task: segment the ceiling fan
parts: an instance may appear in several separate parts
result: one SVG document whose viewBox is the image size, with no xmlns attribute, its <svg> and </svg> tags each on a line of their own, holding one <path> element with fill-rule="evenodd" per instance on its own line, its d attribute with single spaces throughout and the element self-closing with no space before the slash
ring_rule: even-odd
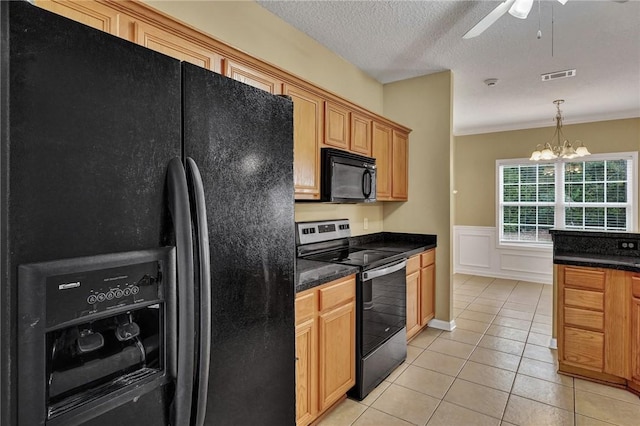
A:
<svg viewBox="0 0 640 426">
<path fill-rule="evenodd" d="M 463 35 L 463 39 L 468 39 L 478 36 L 488 28 L 507 12 L 513 16 L 520 19 L 525 19 L 528 15 L 533 5 L 534 0 L 505 0 L 467 32 Z M 566 0 L 556 0 L 563 5 L 568 1 Z"/>
</svg>

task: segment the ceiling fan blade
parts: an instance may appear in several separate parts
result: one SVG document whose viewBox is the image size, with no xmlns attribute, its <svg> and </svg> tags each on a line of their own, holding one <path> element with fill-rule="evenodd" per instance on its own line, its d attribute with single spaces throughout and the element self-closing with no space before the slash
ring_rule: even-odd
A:
<svg viewBox="0 0 640 426">
<path fill-rule="evenodd" d="M 565 5 L 568 0 L 556 0 L 559 2 L 563 5 Z"/>
<path fill-rule="evenodd" d="M 533 5 L 533 0 L 516 0 L 515 2 L 509 10 L 509 13 L 513 16 L 520 19 L 526 19 Z M 564 0 L 558 0 L 561 2 Z"/>
<path fill-rule="evenodd" d="M 469 31 L 463 35 L 463 39 L 467 39 L 475 37 L 479 35 L 487 29 L 509 10 L 516 0 L 506 0 L 499 5 L 492 11 L 481 20 L 473 27 Z"/>
</svg>

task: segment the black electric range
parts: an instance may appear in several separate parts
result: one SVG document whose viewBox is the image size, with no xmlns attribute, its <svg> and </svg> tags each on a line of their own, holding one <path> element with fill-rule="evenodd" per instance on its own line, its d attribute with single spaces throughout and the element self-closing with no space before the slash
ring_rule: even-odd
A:
<svg viewBox="0 0 640 426">
<path fill-rule="evenodd" d="M 356 385 L 348 392 L 351 396 L 361 400 L 406 359 L 406 256 L 396 251 L 385 251 L 362 247 L 353 247 L 349 245 L 350 227 L 348 219 L 316 222 L 296 222 L 297 255 L 301 258 L 323 262 L 360 267 L 356 282 Z"/>
</svg>

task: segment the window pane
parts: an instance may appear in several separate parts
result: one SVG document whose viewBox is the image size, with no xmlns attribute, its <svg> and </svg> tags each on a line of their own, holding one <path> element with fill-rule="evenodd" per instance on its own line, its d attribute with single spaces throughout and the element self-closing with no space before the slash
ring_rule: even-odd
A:
<svg viewBox="0 0 640 426">
<path fill-rule="evenodd" d="M 539 227 L 538 230 L 538 241 L 545 242 L 552 242 L 551 233 L 550 235 L 549 231 L 552 227 Z"/>
<path fill-rule="evenodd" d="M 524 206 L 520 208 L 520 223 L 525 224 L 537 224 L 537 217 L 536 213 L 537 207 L 533 206 Z"/>
<path fill-rule="evenodd" d="M 605 202 L 604 195 L 604 183 L 586 183 L 584 187 L 584 202 Z"/>
<path fill-rule="evenodd" d="M 585 181 L 592 182 L 596 181 L 599 182 L 604 181 L 604 161 L 590 161 L 585 163 L 584 171 Z"/>
<path fill-rule="evenodd" d="M 610 228 L 622 229 L 626 229 L 626 208 L 606 208 L 607 220 L 607 227 Z"/>
<path fill-rule="evenodd" d="M 519 207 L 517 206 L 505 206 L 504 208 L 503 221 L 506 224 L 518 224 L 519 214 Z"/>
<path fill-rule="evenodd" d="M 583 182 L 583 165 L 582 161 L 577 163 L 565 163 L 565 182 Z"/>
<path fill-rule="evenodd" d="M 552 165 L 541 165 L 538 169 L 538 183 L 555 183 L 555 167 Z"/>
<path fill-rule="evenodd" d="M 535 226 L 521 226 L 520 229 L 520 240 L 527 241 L 536 241 L 537 234 Z"/>
<path fill-rule="evenodd" d="M 621 182 L 621 183 L 615 182 L 617 183 L 607 183 L 607 192 L 606 201 L 611 203 L 614 202 L 622 202 L 622 203 L 626 202 L 627 196 L 627 190 L 626 183 Z"/>
<path fill-rule="evenodd" d="M 504 188 L 504 192 L 503 196 L 504 198 L 504 202 L 517 202 L 519 199 L 519 186 L 517 185 L 505 185 Z"/>
<path fill-rule="evenodd" d="M 519 180 L 519 167 L 515 166 L 517 167 L 504 167 L 503 170 L 503 182 L 506 184 L 511 184 L 515 183 L 517 184 Z"/>
<path fill-rule="evenodd" d="M 520 170 L 520 182 L 523 183 L 536 183 L 537 170 L 537 166 L 522 166 Z"/>
<path fill-rule="evenodd" d="M 551 184 L 541 184 L 538 188 L 538 201 L 543 202 L 555 202 L 555 185 Z"/>
<path fill-rule="evenodd" d="M 587 207 L 584 214 L 585 218 L 585 227 L 593 227 L 604 228 L 604 208 L 597 208 Z"/>
<path fill-rule="evenodd" d="M 627 177 L 627 164 L 626 160 L 617 160 L 613 161 L 607 161 L 607 180 L 612 181 L 614 180 L 619 181 L 626 181 Z"/>
<path fill-rule="evenodd" d="M 525 202 L 537 202 L 536 185 L 522 185 L 520 188 L 520 201 Z"/>
<path fill-rule="evenodd" d="M 583 207 L 570 207 L 565 209 L 565 226 L 571 226 L 576 227 L 574 226 L 583 227 Z"/>
<path fill-rule="evenodd" d="M 549 225 L 553 226 L 555 223 L 555 208 L 551 206 L 543 206 L 538 208 L 538 224 L 543 225 Z"/>
<path fill-rule="evenodd" d="M 583 188 L 584 188 L 583 184 L 565 184 L 565 202 L 583 202 Z"/>
<path fill-rule="evenodd" d="M 518 240 L 518 225 L 504 225 L 503 230 L 503 239 L 506 240 Z"/>
</svg>

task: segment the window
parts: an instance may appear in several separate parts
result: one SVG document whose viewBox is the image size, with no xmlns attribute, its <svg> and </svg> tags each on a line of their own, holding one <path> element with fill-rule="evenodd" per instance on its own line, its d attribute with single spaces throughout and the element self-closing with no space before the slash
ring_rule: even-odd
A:
<svg viewBox="0 0 640 426">
<path fill-rule="evenodd" d="M 499 243 L 518 243 L 551 244 L 549 230 L 553 228 L 605 230 L 610 231 L 631 231 L 635 228 L 636 194 L 635 183 L 637 179 L 637 153 L 619 153 L 613 154 L 588 156 L 584 161 L 567 160 L 556 162 L 538 163 L 525 160 L 497 160 Z"/>
</svg>

